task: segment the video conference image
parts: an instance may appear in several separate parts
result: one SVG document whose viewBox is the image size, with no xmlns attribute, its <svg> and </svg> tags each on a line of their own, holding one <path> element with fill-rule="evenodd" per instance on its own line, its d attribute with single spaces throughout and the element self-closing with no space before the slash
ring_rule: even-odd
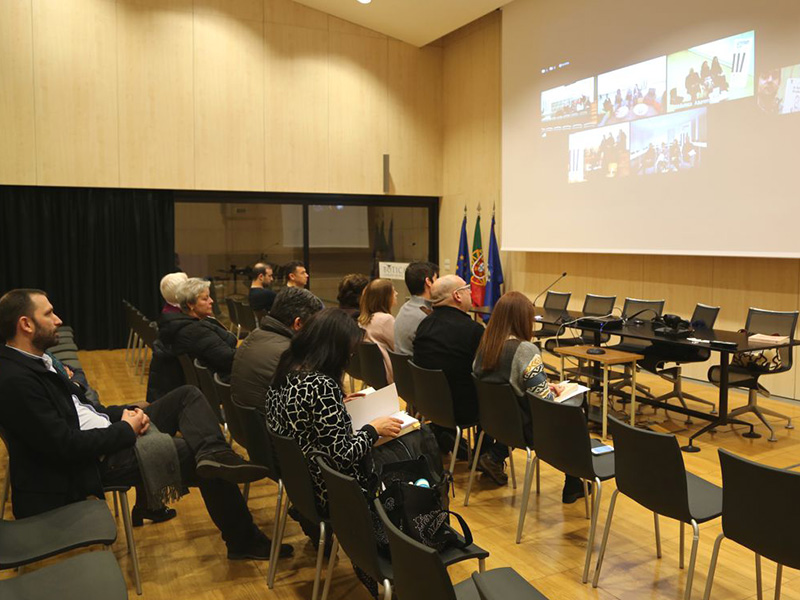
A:
<svg viewBox="0 0 800 600">
<path fill-rule="evenodd" d="M 757 104 L 764 112 L 772 114 L 787 114 L 800 112 L 800 64 L 791 66 L 772 69 L 759 74 L 757 94 Z"/>
<path fill-rule="evenodd" d="M 586 122 L 594 123 L 593 109 L 595 105 L 595 89 L 594 78 L 587 78 L 571 84 L 548 90 L 542 93 L 541 100 L 541 116 L 543 124 L 554 121 Z"/>
<path fill-rule="evenodd" d="M 597 76 L 598 96 L 598 114 L 600 126 L 663 114 L 666 85 L 666 56 L 650 60 Z"/>
<path fill-rule="evenodd" d="M 630 148 L 631 173 L 642 175 L 673 172 L 694 168 L 700 164 L 707 145 L 707 124 L 706 115 L 707 109 L 703 107 L 688 111 L 666 115 L 636 123 L 632 126 Z"/>
</svg>

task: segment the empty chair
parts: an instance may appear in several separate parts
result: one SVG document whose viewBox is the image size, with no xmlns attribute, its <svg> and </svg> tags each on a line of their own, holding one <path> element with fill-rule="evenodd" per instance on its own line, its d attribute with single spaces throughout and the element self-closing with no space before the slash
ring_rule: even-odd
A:
<svg viewBox="0 0 800 600">
<path fill-rule="evenodd" d="M 409 359 L 409 363 L 414 381 L 415 397 L 417 404 L 417 409 L 429 420 L 436 425 L 448 429 L 455 430 L 455 442 L 451 454 L 449 469 L 450 474 L 454 470 L 457 453 L 463 430 L 477 426 L 477 421 L 472 423 L 456 423 L 453 401 L 448 381 L 443 371 L 438 369 L 426 369 L 419 366 Z"/>
<path fill-rule="evenodd" d="M 213 376 L 211 371 L 200 363 L 199 359 L 194 359 L 193 364 L 197 377 L 199 388 L 205 397 L 214 412 L 217 416 L 221 424 L 225 424 L 227 431 L 227 425 L 221 410 L 221 404 L 217 395 L 217 391 L 214 385 Z"/>
<path fill-rule="evenodd" d="M 717 518 L 722 512 L 722 490 L 717 486 L 685 470 L 682 452 L 674 435 L 663 434 L 635 428 L 610 417 L 609 429 L 614 440 L 617 489 L 613 492 L 592 586 L 597 587 L 618 493 L 622 493 L 654 513 L 657 558 L 661 557 L 659 514 L 680 521 L 680 568 L 684 567 L 684 524 L 690 524 L 694 532 L 684 596 L 688 600 L 691 594 L 699 540 L 699 524 Z"/>
<path fill-rule="evenodd" d="M 312 600 L 317 600 L 320 585 L 325 544 L 328 537 L 334 535 L 329 521 L 320 513 L 316 505 L 316 498 L 312 480 L 305 457 L 299 445 L 292 438 L 280 435 L 267 428 L 284 487 L 288 498 L 282 508 L 278 533 L 272 542 L 272 555 L 270 559 L 268 575 L 268 588 L 273 589 L 278 557 L 277 552 L 283 540 L 290 502 L 305 520 L 319 528 L 319 541 L 312 595 Z M 326 580 L 326 592 L 329 584 Z M 324 592 L 321 600 L 325 600 Z M 331 552 L 331 558 L 335 553 Z"/>
<path fill-rule="evenodd" d="M 548 291 L 543 304 L 543 308 L 549 312 L 557 313 L 566 311 L 569 301 L 571 297 L 571 293 L 565 292 Z M 558 325 L 544 324 L 540 329 L 534 331 L 534 338 L 542 338 L 555 336 L 559 334 L 561 329 Z"/>
<path fill-rule="evenodd" d="M 519 401 L 511 385 L 503 384 L 487 383 L 478 379 L 473 375 L 478 397 L 481 432 L 478 439 L 465 497 L 464 506 L 468 505 L 471 490 L 484 437 L 486 434 L 508 447 L 513 490 L 517 488 L 513 459 L 513 448 L 525 448 L 527 456 L 522 499 L 515 543 L 520 543 L 526 515 L 532 478 L 531 470 L 538 470 L 538 459 L 532 453 L 532 444 L 527 440 L 532 439 L 532 432 L 525 433 L 522 412 Z M 537 476 L 537 494 L 539 491 L 539 482 Z"/>
<path fill-rule="evenodd" d="M 395 576 L 394 583 L 399 600 L 479 600 L 546 600 L 545 596 L 540 593 L 511 568 L 501 568 L 473 574 L 471 579 L 453 585 L 447 572 L 442 556 L 434 549 L 420 543 L 404 534 L 391 523 L 379 500 L 375 499 L 375 507 L 388 537 L 392 558 L 392 566 Z"/>
<path fill-rule="evenodd" d="M 616 296 L 604 296 L 592 294 L 587 294 L 583 305 L 582 312 L 585 316 L 604 316 L 612 314 L 616 300 Z M 569 337 L 563 336 L 564 330 L 562 326 L 562 336 L 557 338 L 548 339 L 545 343 L 544 347 L 548 352 L 553 353 L 554 349 L 561 346 L 572 346 L 590 344 L 594 343 L 591 334 L 582 334 L 578 336 Z M 607 334 L 601 334 L 601 342 L 605 343 L 611 337 Z"/>
<path fill-rule="evenodd" d="M 530 403 L 533 428 L 533 436 L 537 458 L 566 474 L 583 480 L 586 494 L 586 505 L 588 517 L 588 491 L 587 480 L 594 482 L 591 487 L 592 503 L 591 523 L 588 537 L 582 582 L 587 583 L 602 492 L 601 482 L 613 478 L 615 474 L 613 453 L 598 455 L 592 454 L 592 447 L 603 445 L 600 441 L 589 437 L 586 420 L 581 407 L 543 400 L 527 393 L 527 398 Z"/>
<path fill-rule="evenodd" d="M 391 361 L 393 369 L 394 379 L 399 396 L 406 402 L 406 411 L 413 416 L 416 412 L 416 407 L 413 376 L 409 364 L 410 356 L 390 351 L 387 351 Z"/>
<path fill-rule="evenodd" d="M 51 600 L 55 598 L 62 600 L 123 600 L 128 598 L 126 584 L 113 553 L 108 551 L 81 554 L 40 569 L 8 579 L 0 580 L 0 596 L 5 600 Z"/>
<path fill-rule="evenodd" d="M 380 348 L 377 344 L 369 342 L 361 342 L 358 346 L 357 352 L 361 369 L 362 379 L 370 386 L 377 390 L 387 386 L 388 382 L 383 355 Z"/>
<path fill-rule="evenodd" d="M 723 486 L 722 532 L 715 541 L 703 600 L 709 599 L 713 583 L 720 546 L 723 539 L 728 538 L 754 552 L 756 559 L 756 574 L 758 599 L 762 597 L 760 560 L 762 556 L 777 563 L 775 599 L 780 600 L 782 566 L 800 570 L 800 517 L 797 510 L 797 499 L 800 494 L 800 474 L 759 464 L 719 449 Z"/>
<path fill-rule="evenodd" d="M 236 334 L 238 340 L 239 336 L 240 338 L 241 326 L 238 320 L 239 317 L 233 297 L 229 296 L 226 296 L 225 301 L 228 312 L 228 316 L 230 323 L 230 331 Z"/>
<path fill-rule="evenodd" d="M 758 392 L 769 398 L 770 392 L 759 383 L 759 378 L 764 375 L 775 374 L 788 371 L 793 367 L 793 347 L 777 348 L 782 364 L 774 370 L 768 370 L 754 364 L 746 367 L 731 365 L 729 369 L 729 386 L 749 389 L 747 405 L 730 411 L 729 417 L 734 418 L 751 411 L 770 431 L 769 441 L 777 441 L 773 427 L 767 421 L 764 414 L 787 420 L 786 428 L 793 428 L 791 417 L 757 405 Z M 745 328 L 748 334 L 778 335 L 793 338 L 798 318 L 798 311 L 783 312 L 749 308 Z M 712 366 L 708 372 L 708 379 L 717 386 L 720 382 L 720 366 Z M 760 433 L 743 433 L 744 437 L 760 437 Z"/>
<path fill-rule="evenodd" d="M 252 330 L 257 328 L 256 318 L 253 311 L 247 303 L 246 305 L 244 298 L 240 297 L 233 298 L 234 307 L 237 317 L 238 330 L 237 331 L 237 337 L 242 338 L 247 336 Z"/>
<path fill-rule="evenodd" d="M 677 399 L 684 408 L 688 408 L 686 399 L 712 406 L 711 414 L 716 414 L 716 407 L 715 403 L 683 391 L 681 374 L 683 364 L 704 362 L 710 358 L 711 352 L 708 348 L 699 347 L 689 348 L 666 343 L 661 345 L 657 342 L 646 350 L 645 359 L 640 363 L 643 368 L 656 374 L 672 384 L 673 388 L 667 393 L 655 398 L 655 401 L 666 402 L 673 398 Z M 721 308 L 698 303 L 691 318 L 692 326 L 698 330 L 712 330 Z M 666 367 L 666 363 L 676 363 L 671 367 Z M 691 418 L 687 416 L 686 423 L 691 424 Z"/>
</svg>

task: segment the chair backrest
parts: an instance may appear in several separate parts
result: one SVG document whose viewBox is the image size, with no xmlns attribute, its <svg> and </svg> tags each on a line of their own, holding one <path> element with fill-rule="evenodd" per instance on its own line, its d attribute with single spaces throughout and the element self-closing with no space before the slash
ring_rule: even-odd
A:
<svg viewBox="0 0 800 600">
<path fill-rule="evenodd" d="M 416 405 L 415 398 L 415 391 L 413 377 L 409 364 L 410 356 L 388 351 L 393 370 L 394 379 L 399 395 L 407 404 Z"/>
<path fill-rule="evenodd" d="M 369 342 L 361 342 L 358 346 L 357 351 L 364 381 L 370 386 L 377 390 L 387 386 L 388 383 L 383 355 L 377 344 Z"/>
<path fill-rule="evenodd" d="M 548 290 L 543 305 L 546 310 L 561 311 L 566 310 L 572 293 L 566 292 L 567 293 Z"/>
<path fill-rule="evenodd" d="M 232 299 L 235 313 L 236 313 L 236 324 L 240 326 L 242 333 L 249 333 L 255 326 L 255 318 L 249 305 L 245 305 L 243 299 L 240 297 L 233 297 Z"/>
<path fill-rule="evenodd" d="M 665 300 L 645 300 L 633 298 L 626 298 L 623 306 L 622 315 L 623 318 L 631 318 L 631 317 L 645 321 L 651 321 L 656 317 L 661 315 L 663 311 Z"/>
<path fill-rule="evenodd" d="M 428 369 L 420 367 L 409 359 L 409 365 L 413 376 L 416 405 L 417 410 L 436 425 L 452 429 L 456 427 L 453 402 L 448 382 L 443 371 L 438 369 Z"/>
<path fill-rule="evenodd" d="M 586 294 L 582 311 L 585 315 L 600 316 L 610 315 L 612 313 L 616 300 L 616 296 L 606 296 L 591 294 Z"/>
<path fill-rule="evenodd" d="M 795 331 L 798 318 L 798 311 L 789 311 L 783 312 L 760 309 L 750 307 L 748 313 L 745 328 L 749 334 L 759 333 L 769 335 L 774 334 L 794 338 Z M 791 369 L 793 361 L 793 347 L 784 347 L 779 349 L 782 362 L 782 367 L 771 373 L 787 371 Z"/>
<path fill-rule="evenodd" d="M 224 417 L 232 438 L 241 446 L 248 448 L 247 436 L 240 418 L 239 413 L 233 403 L 231 392 L 231 385 L 222 381 L 217 373 L 213 373 L 213 382 L 217 398 L 220 402 L 224 411 Z"/>
<path fill-rule="evenodd" d="M 315 461 L 321 470 L 328 494 L 328 507 L 332 525 L 340 544 L 353 563 L 377 581 L 383 581 L 389 574 L 382 572 L 378 557 L 378 547 L 373 525 L 373 519 L 360 484 L 353 478 L 340 473 L 330 467 L 322 457 L 316 457 Z"/>
<path fill-rule="evenodd" d="M 648 509 L 662 515 L 689 523 L 692 517 L 689 508 L 688 501 L 687 478 L 681 450 L 674 435 L 659 433 L 632 427 L 610 417 L 609 422 L 609 432 L 613 436 L 615 451 L 615 469 L 617 488 L 624 494 Z"/>
<path fill-rule="evenodd" d="M 227 310 L 228 308 L 228 317 L 231 322 L 233 326 L 239 325 L 238 316 L 236 306 L 234 301 L 232 297 L 228 296 L 225 299 Z"/>
<path fill-rule="evenodd" d="M 734 455 L 719 448 L 723 487 L 722 527 L 725 536 L 768 559 L 794 569 L 800 568 L 800 515 L 797 508 L 797 500 L 800 495 L 800 474 L 759 464 Z"/>
<path fill-rule="evenodd" d="M 534 447 L 537 457 L 566 474 L 592 481 L 595 476 L 591 455 L 591 444 L 584 412 L 580 406 L 572 406 L 540 399 L 527 392 L 526 397 L 530 404 Z"/>
<path fill-rule="evenodd" d="M 376 511 L 384 527 L 389 541 L 394 577 L 394 585 L 399 599 L 404 600 L 422 599 L 429 600 L 457 600 L 450 578 L 438 552 L 433 548 L 426 546 L 407 536 L 392 524 L 379 500 L 375 499 Z"/>
<path fill-rule="evenodd" d="M 268 434 L 274 450 L 278 468 L 288 496 L 295 508 L 307 519 L 315 524 L 319 524 L 322 520 L 317 508 L 314 488 L 308 464 L 300 447 L 294 439 L 276 433 L 267 426 Z"/>
<path fill-rule="evenodd" d="M 348 364 L 346 368 L 346 372 L 352 377 L 357 380 L 364 381 L 364 376 L 359 354 L 357 349 L 350 357 Z"/>
<path fill-rule="evenodd" d="M 217 295 L 216 291 L 216 287 L 217 287 L 213 278 L 208 278 L 209 284 L 209 295 L 212 300 L 212 311 L 216 319 L 219 320 L 222 314 Z"/>
<path fill-rule="evenodd" d="M 246 406 L 236 403 L 234 396 L 232 404 L 244 431 L 249 460 L 254 463 L 268 468 L 270 472 L 269 477 L 276 481 L 281 477 L 271 440 L 268 433 L 264 415 L 255 408 L 250 406 Z"/>
<path fill-rule="evenodd" d="M 488 383 L 479 379 L 473 374 L 478 399 L 480 420 L 480 425 L 487 435 L 512 448 L 524 448 L 528 446 L 524 432 L 522 416 L 518 398 L 513 389 L 509 384 Z"/>
<path fill-rule="evenodd" d="M 146 327 L 143 327 L 140 333 L 140 336 L 145 344 L 152 350 L 154 342 L 158 339 L 158 326 L 156 322 L 152 321 L 148 321 Z"/>
<path fill-rule="evenodd" d="M 214 385 L 213 378 L 211 371 L 200 363 L 196 358 L 193 363 L 194 369 L 197 375 L 200 390 L 206 398 L 209 404 L 221 423 L 224 423 L 220 406 L 220 399 L 218 398 L 217 391 Z"/>
<path fill-rule="evenodd" d="M 186 354 L 179 354 L 177 358 L 183 372 L 184 380 L 185 384 L 194 386 L 199 388 L 200 387 L 196 372 L 194 368 L 193 360 Z"/>
<path fill-rule="evenodd" d="M 696 329 L 713 329 L 721 307 L 717 307 L 698 303 L 695 308 L 691 320 L 692 326 Z"/>
</svg>

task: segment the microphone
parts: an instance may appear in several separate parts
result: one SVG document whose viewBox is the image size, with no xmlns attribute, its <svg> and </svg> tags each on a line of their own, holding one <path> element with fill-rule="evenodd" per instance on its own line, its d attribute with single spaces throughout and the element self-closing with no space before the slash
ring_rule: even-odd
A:
<svg viewBox="0 0 800 600">
<path fill-rule="evenodd" d="M 562 279 L 567 276 L 567 272 L 563 272 L 558 278 L 538 294 L 536 298 L 534 299 L 532 304 L 535 306 L 537 300 L 544 294 L 554 286 Z"/>
</svg>

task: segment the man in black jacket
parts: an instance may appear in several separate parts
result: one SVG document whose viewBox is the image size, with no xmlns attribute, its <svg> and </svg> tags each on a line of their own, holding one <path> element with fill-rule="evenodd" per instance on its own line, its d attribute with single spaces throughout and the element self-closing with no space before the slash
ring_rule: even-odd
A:
<svg viewBox="0 0 800 600">
<path fill-rule="evenodd" d="M 0 347 L 0 423 L 11 458 L 12 505 L 15 518 L 27 517 L 91 496 L 104 497 L 103 486 L 114 484 L 137 485 L 142 481 L 134 448 L 138 437 L 147 431 L 151 420 L 164 433 L 172 435 L 180 431 L 183 437 L 173 439 L 179 459 L 183 484 L 199 486 L 209 513 L 227 543 L 229 559 L 267 559 L 271 543 L 255 525 L 235 481 L 246 482 L 263 476 L 263 469 L 245 461 L 231 450 L 221 433 L 216 418 L 205 399 L 195 387 L 183 386 L 143 410 L 118 406 L 96 408 L 87 402 L 82 391 L 54 368 L 45 351 L 57 342 L 57 328 L 61 323 L 45 293 L 39 290 L 12 290 L 0 298 L 0 337 L 6 344 Z M 291 553 L 288 546 L 281 554 Z"/>
</svg>

